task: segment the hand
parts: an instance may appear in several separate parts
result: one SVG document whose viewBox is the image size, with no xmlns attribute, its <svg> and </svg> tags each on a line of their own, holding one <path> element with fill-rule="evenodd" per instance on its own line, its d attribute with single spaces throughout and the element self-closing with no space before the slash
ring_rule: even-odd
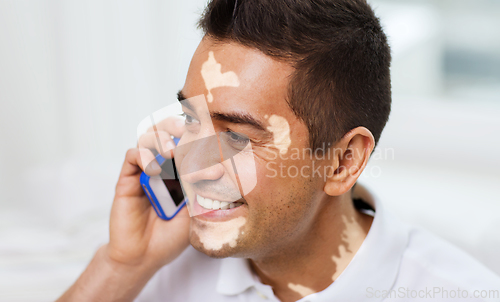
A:
<svg viewBox="0 0 500 302">
<path fill-rule="evenodd" d="M 160 174 L 161 169 L 157 163 L 153 154 L 150 149 L 156 149 L 164 158 L 172 158 L 173 154 L 172 150 L 175 145 L 170 136 L 181 137 L 185 129 L 183 120 L 176 118 L 167 118 L 139 138 L 138 147 L 128 150 L 116 188 L 115 196 L 111 212 L 110 225 L 110 241 L 106 249 L 106 253 L 110 260 L 118 263 L 135 266 L 140 265 L 156 270 L 175 259 L 189 245 L 188 236 L 190 219 L 186 207 L 179 212 L 173 220 L 166 221 L 159 218 L 150 204 L 140 185 L 140 174 L 144 171 L 151 176 Z"/>
<path fill-rule="evenodd" d="M 148 175 L 158 175 L 161 171 L 160 166 L 152 164 L 156 160 L 149 148 L 154 148 L 160 151 L 165 158 L 171 158 L 173 145 L 168 148 L 167 144 L 172 141 L 170 134 L 180 138 L 184 131 L 184 121 L 173 118 L 169 118 L 157 124 L 156 130 L 151 129 L 139 139 L 138 148 L 130 149 L 127 153 L 118 181 L 110 219 L 110 242 L 106 245 L 99 249 L 85 270 L 78 279 L 57 301 L 61 302 L 100 301 L 133 301 L 148 281 L 158 269 L 175 259 L 189 245 L 188 236 L 190 219 L 186 208 L 180 211 L 175 218 L 169 221 L 164 221 L 158 217 L 152 208 L 140 185 L 140 175 L 145 168 Z"/>
</svg>

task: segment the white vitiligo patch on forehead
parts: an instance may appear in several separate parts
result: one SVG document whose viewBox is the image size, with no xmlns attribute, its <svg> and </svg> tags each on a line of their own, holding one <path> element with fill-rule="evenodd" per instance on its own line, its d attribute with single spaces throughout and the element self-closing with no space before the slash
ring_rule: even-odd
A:
<svg viewBox="0 0 500 302">
<path fill-rule="evenodd" d="M 239 87 L 240 83 L 237 75 L 232 71 L 224 73 L 221 72 L 221 64 L 216 61 L 213 51 L 210 51 L 208 61 L 204 62 L 202 66 L 201 73 L 208 91 L 207 100 L 209 103 L 213 102 L 213 96 L 211 90 L 218 87 Z"/>
<path fill-rule="evenodd" d="M 226 243 L 232 248 L 237 247 L 237 240 L 240 234 L 240 230 L 246 223 L 246 218 L 241 216 L 234 219 L 228 221 L 222 222 L 204 222 L 204 228 L 196 228 L 195 230 L 201 242 L 206 250 L 210 250 L 217 251 L 221 250 Z"/>
<path fill-rule="evenodd" d="M 315 293 L 315 291 L 309 288 L 302 285 L 298 284 L 289 283 L 287 287 L 296 292 L 303 297 L 305 297 L 307 296 Z"/>
<path fill-rule="evenodd" d="M 289 124 L 285 118 L 277 115 L 272 115 L 268 120 L 271 126 L 267 127 L 268 130 L 273 133 L 273 139 L 275 147 L 278 148 L 281 154 L 286 154 L 291 144 L 290 133 L 290 128 Z"/>
</svg>

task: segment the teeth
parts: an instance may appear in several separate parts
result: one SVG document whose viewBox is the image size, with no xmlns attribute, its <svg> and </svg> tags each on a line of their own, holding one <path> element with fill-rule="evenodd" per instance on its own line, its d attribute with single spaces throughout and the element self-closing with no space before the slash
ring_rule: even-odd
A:
<svg viewBox="0 0 500 302">
<path fill-rule="evenodd" d="M 207 198 L 205 198 L 199 195 L 197 195 L 197 200 L 199 205 L 204 208 L 210 210 L 220 210 L 218 209 L 224 210 L 231 209 L 242 205 L 244 203 L 238 202 L 239 203 L 229 202 L 224 202 Z"/>
<path fill-rule="evenodd" d="M 205 198 L 202 197 L 198 195 L 196 197 L 197 201 L 200 206 L 204 207 L 205 203 Z"/>
<path fill-rule="evenodd" d="M 206 198 L 205 199 L 204 205 L 206 209 L 212 209 L 213 201 L 212 199 Z"/>
</svg>

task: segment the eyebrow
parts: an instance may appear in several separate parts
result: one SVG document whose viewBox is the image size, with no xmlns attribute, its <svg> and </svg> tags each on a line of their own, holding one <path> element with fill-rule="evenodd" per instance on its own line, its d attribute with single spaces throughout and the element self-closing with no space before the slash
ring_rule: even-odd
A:
<svg viewBox="0 0 500 302">
<path fill-rule="evenodd" d="M 193 106 L 192 105 L 182 92 L 183 91 L 178 91 L 177 96 L 178 101 L 184 106 L 188 108 L 193 111 L 195 111 Z"/>
<path fill-rule="evenodd" d="M 264 127 L 263 123 L 256 119 L 248 113 L 244 113 L 236 112 L 231 113 L 215 112 L 210 113 L 211 118 L 215 120 L 222 121 L 235 124 L 249 125 L 258 130 L 262 131 L 267 132 L 266 126 Z M 183 103 L 182 105 L 193 111 L 195 111 L 193 106 L 180 90 L 177 94 L 178 101 Z"/>
<path fill-rule="evenodd" d="M 180 89 L 177 93 L 177 97 L 179 102 L 186 100 L 186 98 Z"/>
<path fill-rule="evenodd" d="M 248 125 L 258 130 L 267 132 L 267 131 L 263 124 L 250 115 L 246 113 L 228 113 L 214 112 L 212 113 L 211 114 L 211 118 L 220 121 L 236 124 Z"/>
</svg>

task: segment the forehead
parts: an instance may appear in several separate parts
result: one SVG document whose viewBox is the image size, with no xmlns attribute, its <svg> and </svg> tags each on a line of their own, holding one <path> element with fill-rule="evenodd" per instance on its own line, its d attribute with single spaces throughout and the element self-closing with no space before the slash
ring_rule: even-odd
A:
<svg viewBox="0 0 500 302">
<path fill-rule="evenodd" d="M 212 88 L 210 92 L 213 96 L 213 102 L 208 104 L 209 110 L 214 111 L 240 111 L 263 117 L 267 115 L 278 114 L 290 120 L 295 118 L 286 101 L 289 80 L 294 70 L 290 64 L 273 59 L 256 49 L 247 47 L 234 42 L 216 42 L 208 38 L 204 38 L 193 56 L 184 87 L 181 92 L 188 98 L 200 95 L 208 95 L 206 80 L 202 75 L 203 66 L 209 59 L 211 54 L 220 67 L 220 74 L 233 73 L 237 76 L 238 85 L 231 85 Z"/>
</svg>

